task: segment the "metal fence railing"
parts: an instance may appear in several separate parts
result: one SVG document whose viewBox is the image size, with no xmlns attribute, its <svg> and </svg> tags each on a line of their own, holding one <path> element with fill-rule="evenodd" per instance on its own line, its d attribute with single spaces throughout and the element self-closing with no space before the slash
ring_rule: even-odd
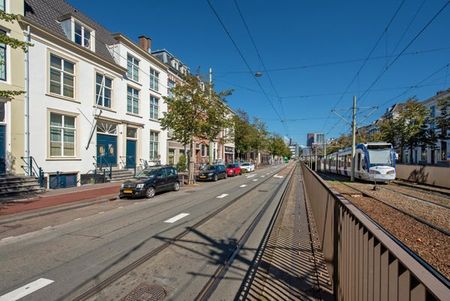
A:
<svg viewBox="0 0 450 301">
<path fill-rule="evenodd" d="M 325 258 L 329 272 L 332 277 L 333 288 L 336 300 L 418 300 L 449 300 L 450 295 L 449 280 L 424 263 L 421 259 L 393 237 L 347 200 L 332 192 L 325 184 L 320 177 L 304 164 L 302 166 L 306 192 L 319 234 L 321 248 Z"/>
</svg>

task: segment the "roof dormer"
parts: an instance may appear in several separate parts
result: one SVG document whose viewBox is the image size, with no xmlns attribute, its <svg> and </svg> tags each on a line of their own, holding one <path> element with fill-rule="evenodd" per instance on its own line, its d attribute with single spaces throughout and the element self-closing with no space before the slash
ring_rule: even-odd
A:
<svg viewBox="0 0 450 301">
<path fill-rule="evenodd" d="M 73 42 L 79 45 L 92 51 L 95 51 L 95 32 L 93 29 L 76 19 L 72 16 L 69 16 L 65 19 L 60 21 L 63 30 L 67 38 Z"/>
</svg>

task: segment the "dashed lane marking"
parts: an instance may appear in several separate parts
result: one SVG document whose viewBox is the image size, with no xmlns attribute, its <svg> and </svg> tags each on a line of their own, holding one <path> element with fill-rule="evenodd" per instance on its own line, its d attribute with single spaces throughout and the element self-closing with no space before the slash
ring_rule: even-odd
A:
<svg viewBox="0 0 450 301">
<path fill-rule="evenodd" d="M 41 229 L 44 230 L 50 229 L 53 227 L 51 226 L 47 226 Z"/>
<path fill-rule="evenodd" d="M 251 174 L 253 175 L 248 175 L 247 178 L 248 179 L 256 176 L 256 174 Z"/>
<path fill-rule="evenodd" d="M 77 218 L 75 218 L 74 221 L 82 220 L 81 219 L 81 217 Z"/>
<path fill-rule="evenodd" d="M 258 181 L 258 179 L 253 179 L 253 183 L 254 182 Z"/>
<path fill-rule="evenodd" d="M 54 282 L 53 280 L 42 278 L 40 278 L 17 289 L 1 296 L 0 297 L 0 301 L 9 301 L 18 300 Z"/>
<path fill-rule="evenodd" d="M 189 213 L 183 213 L 179 214 L 163 222 L 168 223 L 174 223 L 179 220 L 189 215 Z"/>
<path fill-rule="evenodd" d="M 242 188 L 247 187 L 247 185 L 245 184 L 239 186 Z"/>
<path fill-rule="evenodd" d="M 220 199 L 225 197 L 229 195 L 227 194 L 222 194 L 218 196 L 215 198 L 219 198 Z"/>
<path fill-rule="evenodd" d="M 5 241 L 15 238 L 15 236 L 7 236 L 9 237 L 2 238 L 1 241 Z"/>
<path fill-rule="evenodd" d="M 272 177 L 277 178 L 282 178 L 284 177 L 277 174 Z"/>
<path fill-rule="evenodd" d="M 104 214 L 104 211 L 98 213 L 100 216 L 100 214 Z"/>
</svg>

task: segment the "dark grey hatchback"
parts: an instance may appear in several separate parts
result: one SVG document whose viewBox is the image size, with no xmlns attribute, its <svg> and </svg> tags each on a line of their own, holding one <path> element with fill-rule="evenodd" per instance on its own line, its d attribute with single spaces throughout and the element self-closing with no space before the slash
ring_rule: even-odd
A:
<svg viewBox="0 0 450 301">
<path fill-rule="evenodd" d="M 211 180 L 216 181 L 219 179 L 223 178 L 223 179 L 227 178 L 226 169 L 224 165 L 223 165 L 217 164 L 219 165 L 209 165 L 198 174 L 197 179 L 198 180 Z"/>
<path fill-rule="evenodd" d="M 180 185 L 177 170 L 173 167 L 164 167 L 161 166 L 145 169 L 137 174 L 134 180 L 130 180 L 125 182 L 121 185 L 119 197 L 121 198 L 130 197 L 141 197 L 152 198 L 156 193 L 171 190 L 179 191 Z"/>
</svg>

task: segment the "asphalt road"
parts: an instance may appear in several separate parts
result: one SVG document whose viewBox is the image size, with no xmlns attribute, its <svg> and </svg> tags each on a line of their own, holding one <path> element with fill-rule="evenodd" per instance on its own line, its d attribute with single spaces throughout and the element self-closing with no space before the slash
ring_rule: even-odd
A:
<svg viewBox="0 0 450 301">
<path fill-rule="evenodd" d="M 281 171 L 284 166 L 275 166 L 241 176 L 212 183 L 202 183 L 195 187 L 183 187 L 180 191 L 161 194 L 150 200 L 119 200 L 27 219 L 0 224 L 0 301 L 10 300 L 11 296 L 24 296 L 23 300 L 70 300 L 171 239 L 229 201 L 249 190 L 253 190 L 210 220 L 191 232 L 180 240 L 173 241 L 171 246 L 121 278 L 92 299 L 99 300 L 119 300 L 143 283 L 161 286 L 171 300 L 192 300 L 218 265 L 226 259 L 227 252 L 266 203 L 270 202 L 262 220 L 250 238 L 248 243 L 237 259 L 241 263 L 238 269 L 229 271 L 221 288 L 213 299 L 234 299 L 233 290 L 239 286 L 246 271 L 245 266 L 249 264 L 277 204 L 277 198 L 272 199 L 273 192 L 281 185 L 285 184 L 287 170 Z M 267 179 L 266 183 L 254 187 Z"/>
</svg>

